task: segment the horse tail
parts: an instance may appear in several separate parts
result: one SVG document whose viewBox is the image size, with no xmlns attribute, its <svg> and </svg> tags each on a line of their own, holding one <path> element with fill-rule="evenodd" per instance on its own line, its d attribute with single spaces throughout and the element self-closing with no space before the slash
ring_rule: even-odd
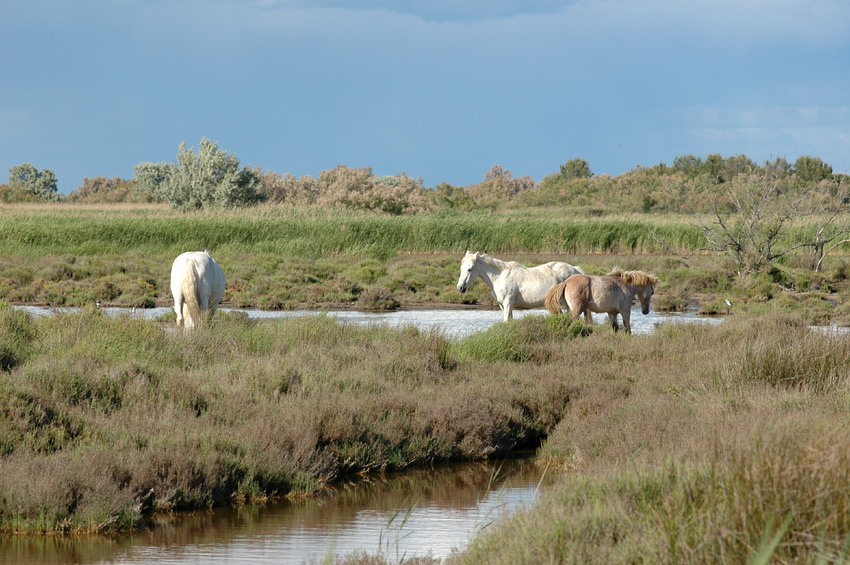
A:
<svg viewBox="0 0 850 565">
<path fill-rule="evenodd" d="M 566 285 L 566 280 L 552 287 L 547 293 L 544 300 L 544 304 L 548 311 L 553 314 L 562 313 L 561 302 L 561 297 L 563 296 Z"/>
<path fill-rule="evenodd" d="M 184 302 L 184 318 L 188 317 L 195 324 L 200 323 L 201 319 L 201 312 L 199 295 L 197 266 L 194 259 L 189 257 L 184 265 L 185 271 L 182 279 L 181 286 Z"/>
</svg>

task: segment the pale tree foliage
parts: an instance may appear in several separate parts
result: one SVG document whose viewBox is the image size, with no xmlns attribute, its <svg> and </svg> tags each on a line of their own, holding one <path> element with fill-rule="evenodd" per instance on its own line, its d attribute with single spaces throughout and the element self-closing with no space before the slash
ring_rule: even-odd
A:
<svg viewBox="0 0 850 565">
<path fill-rule="evenodd" d="M 373 211 L 391 214 L 403 214 L 423 212 L 429 208 L 430 203 L 421 180 L 415 180 L 404 174 L 379 177 L 374 175 L 371 168 L 354 168 L 340 165 L 332 169 L 320 172 L 318 180 L 308 175 L 297 177 L 289 173 L 283 175 L 273 172 L 263 173 L 258 167 L 255 171 L 261 178 L 260 193 L 271 203 L 295 205 L 314 205 Z"/>
<path fill-rule="evenodd" d="M 148 191 L 134 191 L 132 181 L 116 177 L 111 178 L 100 176 L 95 177 L 85 177 L 77 190 L 69 193 L 65 199 L 69 202 L 89 203 L 152 202 L 156 201 L 155 195 Z"/>
<path fill-rule="evenodd" d="M 43 201 L 47 202 L 59 200 L 57 179 L 53 171 L 49 169 L 39 170 L 28 162 L 9 168 L 9 192 L 13 199 Z"/>
<path fill-rule="evenodd" d="M 533 178 L 527 175 L 512 179 L 512 172 L 499 165 L 495 165 L 485 175 L 484 180 L 477 185 L 473 185 L 467 188 L 466 192 L 476 206 L 495 208 L 517 199 L 520 194 L 530 190 L 535 186 Z"/>
<path fill-rule="evenodd" d="M 236 156 L 218 148 L 218 143 L 203 137 L 196 153 L 195 148 L 187 148 L 185 141 L 180 144 L 176 165 L 167 163 L 142 163 L 135 166 L 135 185 L 138 190 L 150 190 L 158 197 L 170 203 L 173 207 L 183 209 L 197 209 L 209 207 L 228 208 L 254 203 L 260 199 L 257 189 L 260 185 L 260 178 L 254 170 L 247 168 L 239 169 L 239 161 Z"/>
<path fill-rule="evenodd" d="M 354 208 L 368 209 L 368 196 L 371 191 L 372 185 L 371 179 L 373 178 L 372 169 L 368 167 L 360 168 L 351 168 L 344 165 L 340 165 L 332 169 L 319 172 L 319 194 L 317 198 L 317 204 L 325 206 L 340 206 Z"/>
<path fill-rule="evenodd" d="M 306 205 L 315 204 L 319 190 L 319 184 L 318 180 L 308 175 L 297 177 L 290 173 L 281 174 L 271 171 L 263 172 L 258 166 L 255 170 L 261 179 L 259 190 L 262 195 L 266 197 L 269 202 L 277 204 Z"/>
<path fill-rule="evenodd" d="M 424 192 L 421 180 L 415 180 L 403 173 L 401 175 L 380 177 L 373 174 L 371 168 L 351 168 L 344 165 L 339 165 L 333 169 L 324 171 L 319 174 L 316 204 L 323 206 L 339 206 L 354 209 L 377 211 L 389 214 L 417 213 L 428 209 L 429 201 Z"/>
</svg>

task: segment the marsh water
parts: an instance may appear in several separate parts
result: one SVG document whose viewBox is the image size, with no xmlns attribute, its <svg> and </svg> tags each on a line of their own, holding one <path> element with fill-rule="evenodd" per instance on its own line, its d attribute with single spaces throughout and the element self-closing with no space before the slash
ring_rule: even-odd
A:
<svg viewBox="0 0 850 565">
<path fill-rule="evenodd" d="M 443 559 L 454 550 L 462 550 L 475 533 L 484 530 L 499 517 L 533 503 L 541 488 L 550 482 L 554 475 L 527 458 L 497 461 L 444 465 L 434 468 L 414 470 L 336 486 L 328 493 L 302 501 L 285 501 L 261 506 L 231 508 L 155 517 L 151 528 L 118 537 L 0 537 L 0 564 L 40 563 L 51 564 L 67 563 L 172 564 L 205 563 L 321 563 L 328 557 L 349 555 L 355 552 L 381 553 L 394 563 L 405 557 L 432 555 Z"/>
<path fill-rule="evenodd" d="M 398 310 L 386 312 L 365 312 L 350 310 L 300 310 L 290 311 L 242 310 L 220 308 L 221 312 L 244 312 L 250 319 L 267 320 L 324 314 L 334 317 L 341 323 L 360 325 L 386 325 L 391 327 L 414 326 L 422 330 L 441 329 L 449 338 L 460 339 L 472 333 L 485 330 L 494 324 L 503 320 L 502 313 L 497 309 L 456 309 Z M 639 307 L 633 307 L 631 315 L 632 332 L 636 334 L 651 333 L 658 324 L 676 322 L 692 322 L 719 323 L 723 318 L 700 315 L 694 310 L 683 312 L 651 312 L 647 315 L 641 315 Z M 155 319 L 172 312 L 167 306 L 147 309 L 103 308 L 110 315 L 125 315 L 147 319 Z M 71 311 L 76 309 L 33 306 L 22 306 L 26 310 L 35 316 L 50 315 L 56 312 Z M 528 315 L 544 315 L 547 311 L 543 309 L 514 310 L 514 318 L 521 318 Z M 592 314 L 596 323 L 607 323 L 607 316 L 603 314 Z"/>
</svg>

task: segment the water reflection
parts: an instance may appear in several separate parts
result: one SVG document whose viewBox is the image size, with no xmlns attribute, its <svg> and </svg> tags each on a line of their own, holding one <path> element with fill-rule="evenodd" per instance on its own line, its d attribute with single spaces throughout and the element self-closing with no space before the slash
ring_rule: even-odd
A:
<svg viewBox="0 0 850 565">
<path fill-rule="evenodd" d="M 2 563 L 244 563 L 281 563 L 320 562 L 329 555 L 345 555 L 355 551 L 380 552 L 396 562 L 403 556 L 428 555 L 444 558 L 454 549 L 463 549 L 473 534 L 503 514 L 533 502 L 539 486 L 548 484 L 552 477 L 528 458 L 501 462 L 501 475 L 494 481 L 493 474 L 500 463 L 486 462 L 441 466 L 435 469 L 414 470 L 364 482 L 338 485 L 333 493 L 301 502 L 285 502 L 268 506 L 198 512 L 158 520 L 156 526 L 142 532 L 114 538 L 100 537 L 71 538 L 27 537 L 0 538 Z"/>
<path fill-rule="evenodd" d="M 429 310 L 399 310 L 388 312 L 366 312 L 343 310 L 330 310 L 325 313 L 336 318 L 342 323 L 348 323 L 358 325 L 386 325 L 392 327 L 413 325 L 422 330 L 429 330 L 439 328 L 450 338 L 459 339 L 476 332 L 485 330 L 494 324 L 503 320 L 500 310 L 465 309 L 431 309 Z M 699 315 L 696 311 L 663 313 L 651 311 L 648 315 L 641 314 L 639 308 L 633 308 L 631 318 L 632 333 L 643 334 L 654 331 L 656 324 L 672 322 L 691 322 L 720 323 L 722 318 Z M 250 319 L 266 320 L 315 315 L 321 312 L 312 310 L 283 311 L 241 310 L 222 308 L 221 311 L 228 312 L 240 311 L 246 313 Z M 128 315 L 144 319 L 156 319 L 171 311 L 169 307 L 147 309 L 103 308 L 110 315 Z M 74 311 L 79 309 L 23 306 L 27 311 L 36 316 L 51 315 L 55 312 Z M 514 317 L 518 319 L 528 315 L 545 315 L 546 311 L 542 309 L 514 311 Z M 607 314 L 593 314 L 594 321 L 600 324 L 607 324 Z"/>
</svg>

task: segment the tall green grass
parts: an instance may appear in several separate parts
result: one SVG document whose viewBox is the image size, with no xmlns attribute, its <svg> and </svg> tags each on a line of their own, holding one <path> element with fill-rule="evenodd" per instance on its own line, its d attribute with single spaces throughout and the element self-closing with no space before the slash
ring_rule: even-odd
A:
<svg viewBox="0 0 850 565">
<path fill-rule="evenodd" d="M 4 209 L 4 221 L 0 228 L 0 252 L 11 254 L 72 254 L 79 255 L 139 252 L 150 254 L 173 253 L 189 249 L 209 248 L 221 253 L 274 253 L 294 257 L 318 257 L 336 253 L 385 258 L 402 251 L 429 252 L 458 252 L 469 249 L 503 252 L 527 251 L 561 253 L 602 252 L 647 252 L 664 250 L 653 234 L 683 249 L 699 247 L 702 241 L 699 229 L 689 220 L 676 222 L 634 217 L 585 219 L 509 213 L 433 213 L 401 217 L 359 213 L 310 210 L 273 213 L 254 213 L 250 210 L 215 214 L 177 214 L 171 211 L 99 215 L 96 210 L 60 207 L 15 209 Z"/>
</svg>

